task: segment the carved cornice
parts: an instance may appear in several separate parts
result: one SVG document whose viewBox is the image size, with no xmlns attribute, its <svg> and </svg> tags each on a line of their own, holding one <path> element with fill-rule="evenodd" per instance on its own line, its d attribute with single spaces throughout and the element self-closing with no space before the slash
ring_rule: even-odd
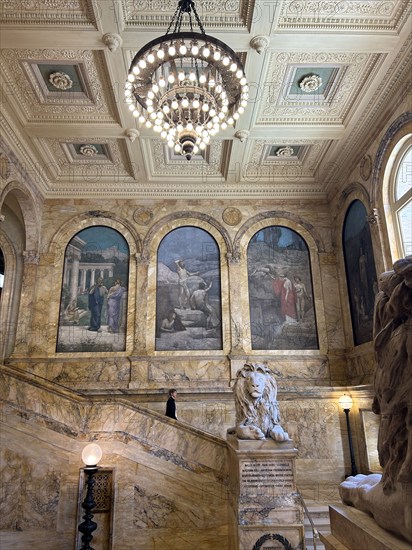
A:
<svg viewBox="0 0 412 550">
<path fill-rule="evenodd" d="M 239 29 L 250 28 L 255 4 L 255 0 L 227 0 L 223 2 L 220 0 L 198 0 L 196 4 L 198 12 L 203 24 L 206 29 L 218 29 L 222 28 L 235 29 Z M 176 0 L 122 0 L 124 21 L 125 26 L 132 27 L 149 27 L 161 29 L 166 29 L 176 9 Z M 149 13 L 153 14 L 150 18 L 146 15 Z"/>
<path fill-rule="evenodd" d="M 292 2 L 282 2 L 278 25 L 282 30 L 287 29 L 334 29 L 341 28 L 357 30 L 381 31 L 386 30 L 397 31 L 408 15 L 407 3 L 403 3 L 396 0 L 365 0 L 361 2 L 350 0 L 335 2 L 330 2 L 319 0 L 296 0 Z"/>
<path fill-rule="evenodd" d="M 376 67 L 378 63 L 383 61 L 385 55 L 345 52 L 285 52 L 279 53 L 272 53 L 268 73 L 270 85 L 264 87 L 257 122 L 259 124 L 285 124 L 293 121 L 305 123 L 342 123 L 365 81 Z M 306 102 L 304 96 L 300 104 L 298 99 L 288 98 L 284 90 L 284 75 L 289 65 L 309 64 L 333 66 L 347 66 L 341 84 L 337 87 L 333 97 L 325 101 L 315 97 L 312 102 Z"/>
<path fill-rule="evenodd" d="M 383 86 L 377 88 L 366 107 L 362 111 L 356 121 L 356 123 L 350 134 L 348 135 L 333 164 L 342 167 L 341 177 L 345 178 L 352 170 L 353 165 L 359 161 L 363 151 L 362 143 L 370 133 L 370 129 L 387 109 L 388 100 L 394 98 L 399 89 L 404 89 L 407 84 L 409 77 L 412 63 L 410 55 L 410 42 L 406 41 L 397 57 L 393 62 L 382 79 Z M 372 188 L 374 192 L 379 188 L 376 184 L 376 179 L 379 169 L 378 154 L 374 163 L 374 169 L 372 177 Z M 337 181 L 330 178 L 328 172 L 324 173 L 325 187 L 325 191 L 329 193 L 332 182 Z"/>
<path fill-rule="evenodd" d="M 26 120 L 44 122 L 48 121 L 69 122 L 85 120 L 93 120 L 93 124 L 100 124 L 114 122 L 114 108 L 110 94 L 104 90 L 110 90 L 110 85 L 105 74 L 105 69 L 102 57 L 102 52 L 85 50 L 57 50 L 51 49 L 33 50 L 29 49 L 15 50 L 3 49 L 0 63 L 8 82 L 14 82 L 13 92 L 19 107 Z M 42 99 L 43 95 L 40 85 L 34 73 L 30 70 L 24 71 L 23 66 L 27 65 L 28 59 L 40 63 L 44 61 L 55 60 L 57 66 L 62 61 L 69 61 L 74 64 L 79 63 L 84 65 L 87 78 L 87 86 L 90 91 L 91 99 L 84 97 L 79 99 L 69 94 L 67 98 L 63 94 Z M 27 78 L 39 101 L 33 101 L 33 93 L 28 93 Z"/>
<path fill-rule="evenodd" d="M 95 27 L 96 23 L 92 4 L 92 0 L 42 0 L 40 9 L 37 2 L 30 0 L 8 0 L 2 3 L 2 8 L 0 12 L 0 22 L 8 24 L 26 24 L 51 27 L 51 25 L 58 26 L 66 25 L 86 27 Z"/>
</svg>

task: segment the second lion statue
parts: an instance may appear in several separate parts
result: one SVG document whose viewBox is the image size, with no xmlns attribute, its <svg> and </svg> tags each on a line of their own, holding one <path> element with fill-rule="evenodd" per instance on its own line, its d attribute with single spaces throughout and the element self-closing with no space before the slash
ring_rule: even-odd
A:
<svg viewBox="0 0 412 550">
<path fill-rule="evenodd" d="M 265 365 L 260 363 L 246 363 L 237 373 L 233 389 L 235 401 L 236 415 L 236 427 L 228 432 L 236 434 L 239 439 L 261 440 L 267 438 L 271 438 L 279 442 L 288 441 L 290 435 L 281 427 L 277 393 L 277 385 L 274 373 Z"/>
</svg>

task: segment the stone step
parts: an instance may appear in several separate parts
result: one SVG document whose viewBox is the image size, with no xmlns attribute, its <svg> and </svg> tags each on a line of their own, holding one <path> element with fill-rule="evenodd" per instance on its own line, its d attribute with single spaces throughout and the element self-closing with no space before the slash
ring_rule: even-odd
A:
<svg viewBox="0 0 412 550">
<path fill-rule="evenodd" d="M 330 533 L 329 505 L 325 504 L 312 503 L 305 501 L 307 507 L 311 518 L 318 533 Z M 325 550 L 325 547 L 319 539 L 316 540 L 316 547 L 313 537 L 312 527 L 306 514 L 305 513 L 304 520 L 306 550 Z"/>
</svg>

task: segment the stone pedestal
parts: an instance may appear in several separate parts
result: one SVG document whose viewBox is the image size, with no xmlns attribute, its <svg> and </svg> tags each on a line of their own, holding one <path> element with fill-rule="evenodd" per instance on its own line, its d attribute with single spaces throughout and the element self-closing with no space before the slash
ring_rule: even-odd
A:
<svg viewBox="0 0 412 550">
<path fill-rule="evenodd" d="M 321 540 L 327 550 L 411 550 L 411 545 L 405 540 L 400 539 L 392 535 L 387 531 L 378 526 L 372 517 L 365 513 L 352 507 L 344 505 L 329 506 L 330 514 L 331 534 L 325 535 L 320 535 Z"/>
<path fill-rule="evenodd" d="M 291 442 L 278 443 L 272 440 L 239 440 L 234 436 L 228 436 L 230 459 L 231 484 L 230 501 L 233 523 L 233 536 L 230 542 L 230 550 L 262 550 L 272 548 L 283 548 L 287 550 L 304 547 L 303 510 L 297 493 L 295 467 L 296 450 Z"/>
</svg>

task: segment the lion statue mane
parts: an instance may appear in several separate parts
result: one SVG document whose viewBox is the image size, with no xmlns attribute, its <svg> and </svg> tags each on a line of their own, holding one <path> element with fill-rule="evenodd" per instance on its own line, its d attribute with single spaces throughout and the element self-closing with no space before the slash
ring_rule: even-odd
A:
<svg viewBox="0 0 412 550">
<path fill-rule="evenodd" d="M 260 363 L 246 363 L 237 373 L 233 389 L 235 401 L 236 417 L 236 426 L 228 432 L 233 433 L 240 439 L 260 439 L 271 438 L 280 442 L 289 440 L 289 437 L 280 424 L 280 417 L 277 396 L 277 385 L 274 373 L 265 365 Z"/>
</svg>

